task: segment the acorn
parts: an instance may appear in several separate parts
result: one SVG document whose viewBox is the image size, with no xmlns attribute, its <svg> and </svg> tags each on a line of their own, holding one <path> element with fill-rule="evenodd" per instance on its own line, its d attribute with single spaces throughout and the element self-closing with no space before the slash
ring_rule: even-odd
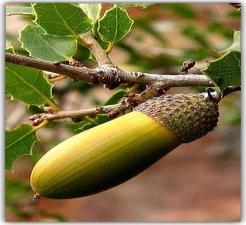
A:
<svg viewBox="0 0 246 225">
<path fill-rule="evenodd" d="M 35 196 L 44 196 L 58 199 L 73 198 L 91 195 L 108 189 L 118 185 L 137 175 L 181 144 L 190 142 L 197 139 L 211 131 L 217 124 L 219 114 L 217 102 L 208 97 L 207 93 L 200 93 L 198 94 L 168 94 L 158 97 L 153 98 L 135 107 L 133 111 L 103 124 L 97 126 L 74 136 L 62 142 L 49 151 L 37 162 L 32 171 L 30 180 L 31 186 L 35 193 Z"/>
</svg>

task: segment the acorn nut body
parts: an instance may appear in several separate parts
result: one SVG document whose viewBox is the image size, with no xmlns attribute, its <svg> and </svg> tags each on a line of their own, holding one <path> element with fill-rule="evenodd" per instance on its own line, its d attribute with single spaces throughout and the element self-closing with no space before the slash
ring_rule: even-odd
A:
<svg viewBox="0 0 246 225">
<path fill-rule="evenodd" d="M 134 111 L 115 119 L 85 131 L 70 138 L 57 145 L 43 156 L 34 167 L 31 176 L 30 181 L 32 188 L 37 195 L 53 198 L 72 198 L 85 196 L 97 193 L 113 187 L 135 176 L 141 172 L 182 143 L 194 140 L 204 135 L 216 126 L 218 118 L 218 105 L 206 97 L 205 94 L 178 94 L 174 95 L 165 95 L 151 99 L 136 107 Z"/>
</svg>

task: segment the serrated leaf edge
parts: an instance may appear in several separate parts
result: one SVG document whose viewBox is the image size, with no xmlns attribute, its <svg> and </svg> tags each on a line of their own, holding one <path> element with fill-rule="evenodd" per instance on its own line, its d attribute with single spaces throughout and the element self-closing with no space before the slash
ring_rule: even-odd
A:
<svg viewBox="0 0 246 225">
<path fill-rule="evenodd" d="M 5 14 L 6 16 L 19 15 L 32 16 L 35 14 L 33 13 L 7 13 L 7 7 L 13 8 L 12 7 L 14 6 L 6 6 Z M 22 6 L 24 8 L 30 8 L 32 7 Z"/>
<path fill-rule="evenodd" d="M 66 27 L 73 35 L 62 35 L 65 36 L 72 36 L 76 37 L 76 39 L 82 34 L 78 34 L 78 35 L 72 30 L 70 28 L 60 15 L 60 13 L 58 13 L 60 18 L 61 18 L 64 23 Z M 34 6 L 39 3 L 39 2 L 37 3 L 32 3 L 31 5 L 33 9 L 35 17 L 35 20 L 34 18 L 33 22 L 44 30 L 46 34 L 50 34 L 48 32 L 37 23 L 37 14 L 35 10 Z M 93 21 L 85 14 L 87 18 L 89 23 L 91 23 L 91 28 L 85 32 L 84 33 L 91 31 L 93 28 Z M 78 6 L 74 4 L 67 2 L 67 3 L 72 5 L 78 8 L 84 13 L 84 11 Z M 52 3 L 50 4 L 56 4 L 54 3 L 56 2 Z M 53 36 L 57 36 L 59 35 L 55 35 Z M 66 3 L 65 1 L 64 3 Z"/>
<path fill-rule="evenodd" d="M 205 68 L 201 70 L 203 74 L 211 80 L 215 86 L 219 88 L 221 92 L 221 89 L 215 82 L 205 71 L 208 70 L 211 65 L 212 64 L 213 64 L 222 59 L 231 53 L 233 54 L 233 56 L 236 60 L 237 61 L 238 61 L 239 65 L 240 68 L 240 61 L 236 58 L 234 54 L 236 54 L 234 53 L 238 51 L 233 51 L 231 50 L 229 51 L 218 58 L 214 60 L 209 62 L 206 68 Z M 240 53 L 239 51 L 238 53 Z"/>
<path fill-rule="evenodd" d="M 12 170 L 13 167 L 15 162 L 19 159 L 23 157 L 24 156 L 28 155 L 32 156 L 33 154 L 33 148 L 36 143 L 40 141 L 39 137 L 38 137 L 36 132 L 39 128 L 39 126 L 35 127 L 31 127 L 34 128 L 23 137 L 25 137 L 34 132 L 35 132 L 35 135 L 36 139 L 33 143 L 30 148 L 30 153 L 26 153 L 17 158 L 12 162 L 11 167 L 7 168 L 6 167 L 4 168 L 8 169 Z M 26 125 L 30 126 L 30 124 L 26 123 L 22 123 L 22 124 L 15 128 L 10 130 L 6 130 L 6 132 L 9 132 L 14 131 L 20 128 L 21 128 L 22 125 Z M 5 146 L 5 151 L 11 146 L 13 145 L 11 144 L 12 145 Z M 14 145 L 16 142 L 15 140 Z M 20 140 L 19 138 L 18 140 Z"/>
<path fill-rule="evenodd" d="M 232 41 L 233 42 L 229 45 L 230 46 L 225 49 L 220 51 L 219 52 L 219 53 L 224 54 L 230 51 L 241 52 L 241 31 L 237 30 L 234 30 Z M 237 33 L 240 33 L 240 42 L 239 43 L 240 47 L 240 51 L 232 50 L 231 49 L 232 45 L 233 46 Z"/>
<path fill-rule="evenodd" d="M 18 42 L 19 40 L 21 44 L 21 46 L 20 47 L 26 50 L 26 51 L 30 54 L 28 55 L 33 57 L 32 53 L 25 48 L 24 44 L 21 39 L 21 32 L 28 28 L 29 27 L 34 27 L 36 26 L 32 26 L 28 24 L 29 25 L 25 25 L 19 32 Z M 54 48 L 52 48 L 54 47 L 47 42 L 47 41 L 42 38 L 47 44 L 50 48 L 54 50 L 57 54 L 63 56 L 61 57 L 65 57 L 63 58 L 68 61 L 72 59 L 73 56 L 69 57 L 66 56 L 61 53 Z M 61 36 L 48 34 L 49 33 L 45 32 L 44 35 L 48 35 L 56 37 L 61 37 Z M 66 36 L 62 36 L 63 37 L 73 37 L 72 35 L 68 35 Z M 38 28 L 39 26 L 43 31 L 43 27 L 42 29 L 38 24 Z M 37 58 L 41 59 L 42 58 L 36 57 Z"/>
<path fill-rule="evenodd" d="M 107 15 L 107 13 L 115 9 L 116 8 L 117 8 L 122 11 L 124 11 L 131 22 L 131 25 L 128 32 L 120 38 L 123 39 L 132 29 L 132 27 L 134 23 L 134 22 L 135 21 L 130 18 L 128 13 L 126 9 L 123 9 L 115 4 L 113 7 L 105 11 L 103 17 L 98 20 L 98 24 L 97 31 L 102 41 L 110 43 L 115 43 L 115 41 L 111 42 L 104 39 L 104 38 L 100 33 L 99 31 L 100 27 L 100 21 L 102 21 Z M 114 35 L 116 38 L 117 33 L 116 31 L 116 34 Z M 117 20 L 116 23 L 117 25 Z"/>
</svg>

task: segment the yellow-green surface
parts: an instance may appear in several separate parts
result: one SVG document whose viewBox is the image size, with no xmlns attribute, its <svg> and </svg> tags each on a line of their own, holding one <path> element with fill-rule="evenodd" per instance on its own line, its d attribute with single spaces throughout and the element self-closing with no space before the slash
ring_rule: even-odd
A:
<svg viewBox="0 0 246 225">
<path fill-rule="evenodd" d="M 34 191 L 38 193 L 42 196 L 46 196 L 52 198 L 69 198 L 85 196 L 99 192 L 115 186 L 138 174 L 173 149 L 181 143 L 173 132 L 162 126 L 154 120 L 141 112 L 132 112 L 130 113 L 81 133 L 72 137 L 57 145 L 41 158 L 34 168 L 31 175 L 31 185 Z"/>
</svg>

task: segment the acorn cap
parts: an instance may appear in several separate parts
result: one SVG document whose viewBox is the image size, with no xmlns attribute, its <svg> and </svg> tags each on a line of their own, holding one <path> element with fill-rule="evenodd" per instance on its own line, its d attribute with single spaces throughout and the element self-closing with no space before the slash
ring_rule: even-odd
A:
<svg viewBox="0 0 246 225">
<path fill-rule="evenodd" d="M 197 94 L 167 94 L 157 97 L 152 98 L 134 108 L 134 111 L 139 111 L 144 113 L 157 121 L 163 125 L 169 128 L 181 139 L 183 143 L 187 143 L 199 138 L 207 133 L 213 129 L 217 125 L 219 113 L 218 110 L 218 103 L 212 100 L 208 97 L 207 93 L 201 93 Z"/>
</svg>

